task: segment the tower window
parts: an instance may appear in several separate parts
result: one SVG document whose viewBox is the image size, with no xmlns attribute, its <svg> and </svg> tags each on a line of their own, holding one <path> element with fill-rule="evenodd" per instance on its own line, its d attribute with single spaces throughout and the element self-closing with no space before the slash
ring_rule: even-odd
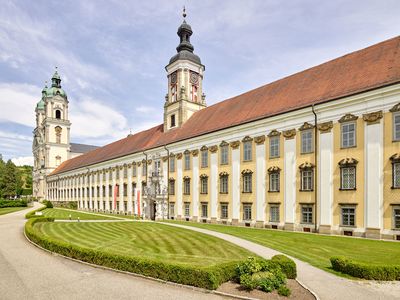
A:
<svg viewBox="0 0 400 300">
<path fill-rule="evenodd" d="M 174 127 L 176 126 L 175 114 L 173 115 L 171 115 L 171 125 L 169 126 Z"/>
<path fill-rule="evenodd" d="M 61 163 L 61 158 L 62 157 L 58 156 L 56 158 L 56 166 L 58 167 Z"/>
<path fill-rule="evenodd" d="M 60 110 L 56 110 L 55 113 L 56 120 L 57 119 L 61 119 L 61 111 Z"/>
</svg>

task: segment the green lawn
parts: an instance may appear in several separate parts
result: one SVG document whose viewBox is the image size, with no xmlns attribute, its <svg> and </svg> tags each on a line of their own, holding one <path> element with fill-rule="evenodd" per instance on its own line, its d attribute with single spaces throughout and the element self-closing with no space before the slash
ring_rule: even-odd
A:
<svg viewBox="0 0 400 300">
<path fill-rule="evenodd" d="M 23 210 L 28 208 L 26 207 L 7 207 L 3 208 L 0 208 L 0 215 L 2 215 L 18 211 Z"/>
<path fill-rule="evenodd" d="M 242 227 L 186 222 L 170 221 L 172 222 L 190 226 L 198 227 L 232 235 L 263 245 L 299 259 L 319 268 L 336 273 L 331 268 L 330 257 L 335 256 L 344 256 L 359 262 L 363 262 L 371 264 L 377 264 L 400 265 L 400 243 L 394 242 L 335 236 L 331 236 L 265 229 L 248 228 Z"/>
<path fill-rule="evenodd" d="M 72 220 L 77 220 L 79 216 L 80 220 L 117 220 L 111 216 L 101 216 L 87 213 L 59 208 L 53 208 L 51 209 L 44 209 L 42 212 L 44 216 L 53 218 L 58 219 L 62 219 L 67 220 L 69 219 L 69 215 L 71 215 Z"/>
<path fill-rule="evenodd" d="M 188 264 L 198 266 L 210 266 L 221 263 L 245 259 L 247 256 L 256 256 L 244 249 L 214 237 L 184 229 L 177 228 L 163 224 L 139 222 L 126 222 L 104 223 L 97 222 L 91 223 L 71 223 L 43 222 L 34 225 L 35 230 L 39 230 L 41 234 L 82 247 L 135 257 L 147 258 L 152 260 L 184 265 Z"/>
</svg>

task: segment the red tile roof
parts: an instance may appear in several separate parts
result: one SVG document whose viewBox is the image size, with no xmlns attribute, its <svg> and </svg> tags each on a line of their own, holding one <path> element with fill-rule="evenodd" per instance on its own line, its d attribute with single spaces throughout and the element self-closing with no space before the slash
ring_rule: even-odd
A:
<svg viewBox="0 0 400 300">
<path fill-rule="evenodd" d="M 61 173 L 126 155 L 135 153 L 218 130 L 287 112 L 314 104 L 321 103 L 392 84 L 400 82 L 400 36 L 388 40 L 338 58 L 306 70 L 265 85 L 245 93 L 210 106 L 195 113 L 182 127 L 164 133 L 162 124 L 153 128 L 146 130 L 86 153 L 82 155 L 64 162 L 57 169 L 53 171 L 52 175 Z"/>
</svg>

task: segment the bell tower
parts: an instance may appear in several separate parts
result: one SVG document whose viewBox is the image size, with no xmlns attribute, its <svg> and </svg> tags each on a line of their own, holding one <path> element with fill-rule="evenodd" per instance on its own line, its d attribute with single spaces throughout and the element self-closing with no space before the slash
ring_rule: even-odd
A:
<svg viewBox="0 0 400 300">
<path fill-rule="evenodd" d="M 61 85 L 61 79 L 56 69 L 52 79 L 51 88 L 46 85 L 42 91 L 42 96 L 36 107 L 36 127 L 33 132 L 34 135 L 33 144 L 34 166 L 33 171 L 33 195 L 38 198 L 42 199 L 46 198 L 46 176 L 49 174 L 63 162 L 69 158 L 70 144 L 70 128 L 71 124 L 69 120 L 68 111 L 68 101 L 67 96 Z"/>
<path fill-rule="evenodd" d="M 180 43 L 176 49 L 178 53 L 170 59 L 169 63 L 165 68 L 167 72 L 168 84 L 168 92 L 165 97 L 164 114 L 164 132 L 181 126 L 197 111 L 206 107 L 205 96 L 202 90 L 203 75 L 205 67 L 201 62 L 200 57 L 194 54 L 194 48 L 189 39 L 193 33 L 190 25 L 186 23 L 186 12 L 184 7 L 183 12 L 183 22 L 178 29 L 177 33 L 180 39 Z"/>
</svg>

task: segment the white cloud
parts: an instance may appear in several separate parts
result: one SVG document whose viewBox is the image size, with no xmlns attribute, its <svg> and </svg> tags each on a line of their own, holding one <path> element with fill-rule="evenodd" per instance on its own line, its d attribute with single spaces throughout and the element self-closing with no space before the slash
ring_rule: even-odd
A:
<svg viewBox="0 0 400 300">
<path fill-rule="evenodd" d="M 74 137 L 83 138 L 92 138 L 108 136 L 120 136 L 121 132 L 128 132 L 127 127 L 127 121 L 123 114 L 114 109 L 91 98 L 87 98 L 81 102 L 77 102 L 70 106 L 70 117 L 72 125 L 71 128 L 71 134 L 72 140 Z"/>
<path fill-rule="evenodd" d="M 27 156 L 23 157 L 19 157 L 13 158 L 11 159 L 14 164 L 18 166 L 28 165 L 33 166 L 34 160 L 33 156 Z"/>
<path fill-rule="evenodd" d="M 35 125 L 35 115 L 34 111 L 36 104 L 40 98 L 41 89 L 37 86 L 26 84 L 8 83 L 0 84 L 0 122 L 12 122 L 32 127 L 36 126 Z"/>
<path fill-rule="evenodd" d="M 154 107 L 146 106 L 139 106 L 134 109 L 138 112 L 144 113 L 148 113 L 153 112 L 156 110 Z"/>
</svg>

